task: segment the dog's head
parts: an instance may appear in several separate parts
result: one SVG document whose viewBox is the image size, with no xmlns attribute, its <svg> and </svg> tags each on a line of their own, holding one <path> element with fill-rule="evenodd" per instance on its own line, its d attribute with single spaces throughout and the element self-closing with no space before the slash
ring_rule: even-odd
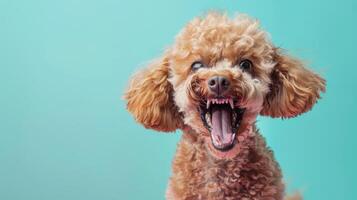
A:
<svg viewBox="0 0 357 200">
<path fill-rule="evenodd" d="M 201 137 L 205 137 L 211 153 L 217 157 L 229 157 L 234 156 L 239 148 L 239 143 L 247 136 L 246 132 L 259 114 L 273 117 L 290 118 L 310 110 L 320 96 L 319 93 L 325 89 L 325 81 L 316 74 L 304 67 L 303 63 L 287 55 L 272 44 L 264 31 L 259 28 L 258 22 L 244 15 L 240 15 L 232 20 L 223 14 L 211 13 L 202 18 L 196 18 L 187 25 L 177 37 L 175 44 L 166 51 L 163 56 L 155 61 L 148 67 L 134 76 L 125 97 L 128 102 L 127 107 L 137 121 L 141 123 L 147 128 L 168 132 L 187 127 Z"/>
</svg>

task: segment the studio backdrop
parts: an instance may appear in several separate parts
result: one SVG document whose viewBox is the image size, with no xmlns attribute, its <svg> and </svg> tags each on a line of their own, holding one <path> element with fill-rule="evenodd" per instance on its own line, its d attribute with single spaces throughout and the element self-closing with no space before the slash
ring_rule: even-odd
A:
<svg viewBox="0 0 357 200">
<path fill-rule="evenodd" d="M 326 91 L 311 112 L 293 119 L 285 120 L 259 117 L 257 123 L 281 166 L 289 192 L 301 191 L 306 200 L 357 200 L 357 163 L 356 159 L 357 145 L 356 122 L 357 104 L 357 67 L 356 62 L 357 30 L 357 0 L 304 0 L 294 1 L 272 0 L 154 0 L 148 1 L 130 0 L 63 0 L 59 1 L 37 0 L 0 0 L 0 200 L 7 200 L 155 200 L 164 199 L 167 181 L 171 173 L 171 163 L 181 132 L 161 133 L 144 129 L 126 110 L 123 94 L 131 75 L 144 66 L 153 58 L 157 57 L 174 41 L 174 37 L 188 21 L 211 10 L 219 10 L 232 16 L 236 13 L 246 13 L 260 20 L 262 27 L 270 33 L 271 40 L 278 46 L 303 59 L 308 66 L 328 80 Z"/>
</svg>

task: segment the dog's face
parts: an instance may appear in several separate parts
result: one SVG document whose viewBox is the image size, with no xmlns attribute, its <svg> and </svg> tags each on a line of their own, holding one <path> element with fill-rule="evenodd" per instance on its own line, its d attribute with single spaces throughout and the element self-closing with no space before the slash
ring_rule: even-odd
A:
<svg viewBox="0 0 357 200">
<path fill-rule="evenodd" d="M 128 110 L 132 112 L 138 122 L 142 123 L 145 127 L 163 131 L 173 131 L 178 128 L 190 127 L 200 137 L 204 137 L 210 152 L 218 158 L 233 157 L 238 151 L 240 142 L 244 139 L 245 133 L 259 114 L 275 117 L 293 117 L 309 110 L 319 97 L 319 92 L 324 91 L 325 81 L 315 74 L 304 67 L 301 62 L 283 54 L 271 44 L 264 31 L 259 28 L 258 22 L 242 15 L 233 20 L 221 14 L 212 13 L 203 18 L 198 18 L 189 23 L 178 36 L 174 45 L 158 60 L 146 69 L 138 73 L 132 81 L 126 94 L 128 102 Z"/>
</svg>

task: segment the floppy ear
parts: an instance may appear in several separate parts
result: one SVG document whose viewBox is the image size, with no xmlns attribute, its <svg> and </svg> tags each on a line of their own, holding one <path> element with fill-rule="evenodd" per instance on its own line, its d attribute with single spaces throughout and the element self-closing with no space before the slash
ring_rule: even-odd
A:
<svg viewBox="0 0 357 200">
<path fill-rule="evenodd" d="M 305 112 L 309 111 L 320 97 L 320 92 L 325 92 L 325 80 L 313 72 L 306 68 L 304 66 L 302 62 L 289 56 L 284 54 L 277 49 L 275 51 L 275 59 L 276 65 L 272 72 L 271 77 L 272 81 L 270 91 L 267 95 L 261 113 L 263 115 L 267 115 L 273 117 L 280 117 L 285 118 L 294 117 Z"/>
<path fill-rule="evenodd" d="M 144 127 L 167 132 L 175 131 L 176 129 L 181 127 L 182 120 L 177 108 L 173 102 L 172 91 L 173 91 L 172 86 L 168 81 L 169 71 L 169 64 L 168 59 L 164 57 L 150 64 L 147 68 L 140 71 L 133 77 L 124 98 L 127 100 L 127 108 L 130 113 L 132 113 L 136 121 L 144 125 Z"/>
</svg>

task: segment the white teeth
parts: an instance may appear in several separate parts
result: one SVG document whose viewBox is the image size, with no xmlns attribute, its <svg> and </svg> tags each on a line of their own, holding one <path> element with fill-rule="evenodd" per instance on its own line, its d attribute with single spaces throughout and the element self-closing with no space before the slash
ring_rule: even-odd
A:
<svg viewBox="0 0 357 200">
<path fill-rule="evenodd" d="M 205 116 L 206 121 L 209 126 L 212 127 L 211 118 L 211 116 L 209 112 L 207 112 Z"/>
<path fill-rule="evenodd" d="M 219 144 L 219 140 L 216 135 L 212 135 L 212 139 L 213 139 L 215 144 Z"/>
<path fill-rule="evenodd" d="M 234 109 L 234 106 L 233 99 L 229 99 L 229 103 L 232 109 Z"/>
<path fill-rule="evenodd" d="M 232 118 L 232 126 L 236 121 L 237 115 L 234 111 L 233 113 Z"/>
<path fill-rule="evenodd" d="M 211 105 L 212 104 L 229 104 L 232 109 L 234 109 L 234 103 L 232 98 L 228 98 L 224 99 L 208 99 L 207 101 L 206 108 L 208 109 Z"/>
</svg>

